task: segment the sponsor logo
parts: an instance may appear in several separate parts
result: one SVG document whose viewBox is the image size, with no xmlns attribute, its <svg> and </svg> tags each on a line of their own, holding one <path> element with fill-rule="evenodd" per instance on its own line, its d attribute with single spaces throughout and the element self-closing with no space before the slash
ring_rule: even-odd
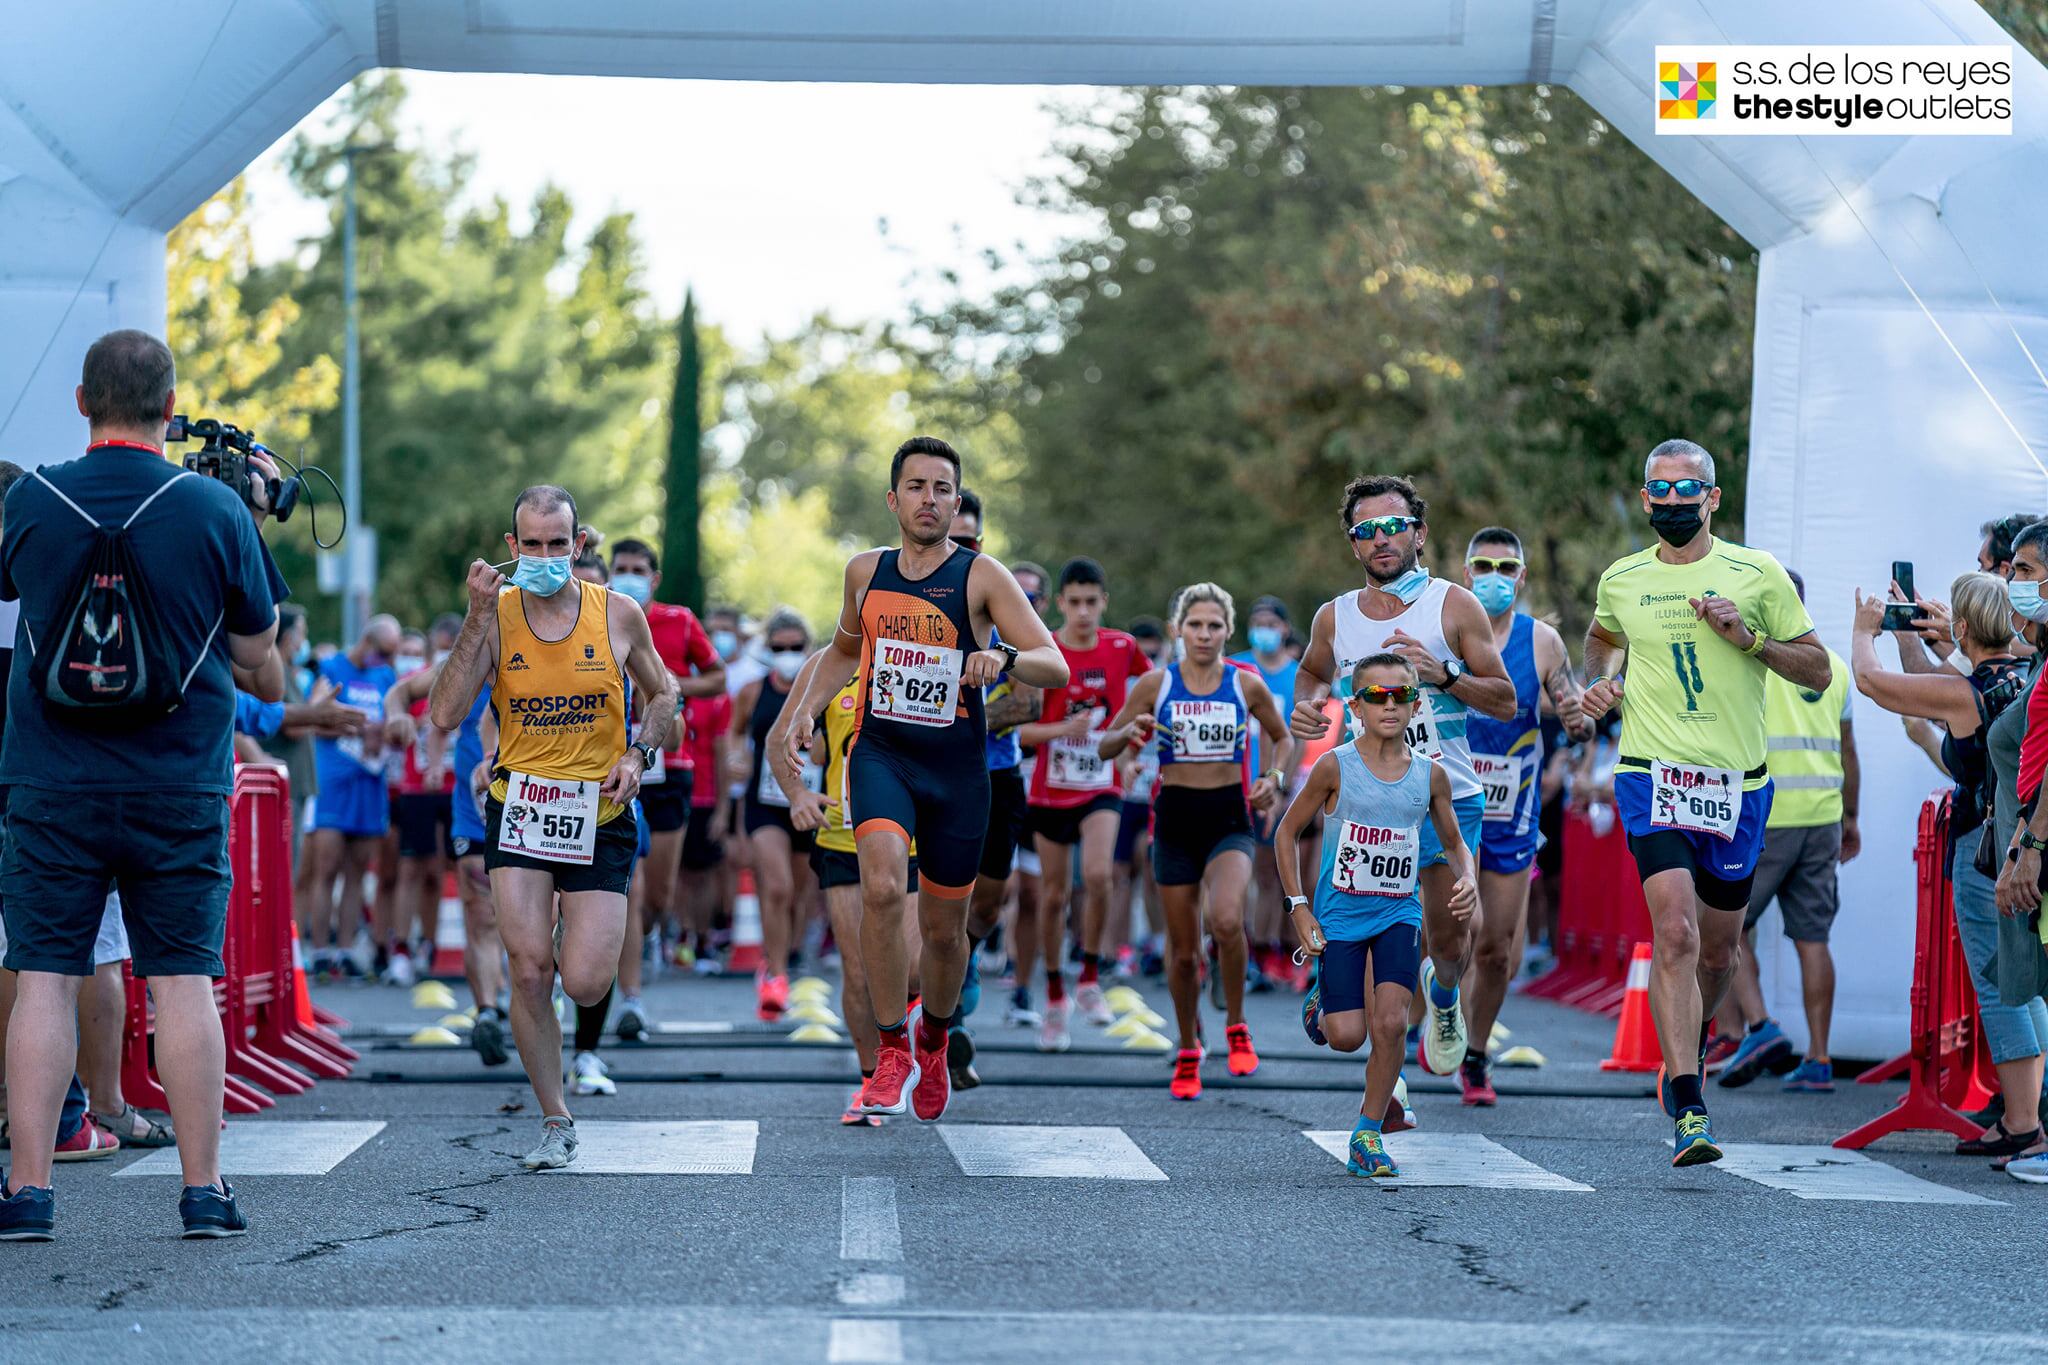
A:
<svg viewBox="0 0 2048 1365">
<path fill-rule="evenodd" d="M 1654 594 L 1645 593 L 1639 599 L 1639 606 L 1647 607 L 1660 603 L 1686 601 L 1689 594 L 1682 592 Z"/>
<path fill-rule="evenodd" d="M 1717 117 L 1717 61 L 1658 61 L 1658 116 L 1660 120 L 1702 120 Z"/>
<path fill-rule="evenodd" d="M 585 660 L 594 659 L 595 654 L 594 645 L 585 644 L 583 652 Z"/>
<path fill-rule="evenodd" d="M 515 652 L 506 663 L 506 671 L 520 671 L 527 670 L 529 666 L 520 652 Z"/>
</svg>

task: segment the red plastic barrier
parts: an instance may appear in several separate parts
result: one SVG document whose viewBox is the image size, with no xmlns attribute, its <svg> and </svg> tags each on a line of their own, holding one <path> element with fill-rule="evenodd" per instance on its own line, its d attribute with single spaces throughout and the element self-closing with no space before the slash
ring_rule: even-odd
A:
<svg viewBox="0 0 2048 1365">
<path fill-rule="evenodd" d="M 1906 1130 L 1941 1130 L 1966 1139 L 1980 1130 L 1963 1112 L 1986 1104 L 1996 1081 L 1953 908 L 1953 889 L 1946 864 L 1951 795 L 1942 791 L 1923 804 L 1916 847 L 1917 893 L 1915 962 L 1910 990 L 1910 1049 L 1879 1070 L 1894 1076 L 1903 1060 L 1909 1089 L 1893 1109 L 1836 1140 L 1836 1148 L 1860 1149 L 1882 1137 Z"/>
<path fill-rule="evenodd" d="M 252 1113 L 276 1103 L 266 1092 L 301 1094 L 322 1077 L 345 1077 L 356 1057 L 325 1024 L 302 1025 L 294 1008 L 298 969 L 293 949 L 289 786 L 282 770 L 265 766 L 237 767 L 228 835 L 232 881 L 223 946 L 224 975 L 213 984 L 226 1044 L 225 1108 L 232 1113 Z M 128 1008 L 124 1034 L 123 1085 L 128 1102 L 157 1109 L 166 1101 L 151 1062 L 152 1009 L 142 982 L 128 975 Z"/>
<path fill-rule="evenodd" d="M 1563 823 L 1563 851 L 1558 924 L 1557 967 L 1529 986 L 1526 993 L 1603 1014 L 1618 1014 L 1625 994 L 1629 964 L 1637 943 L 1651 940 L 1648 912 L 1626 837 L 1618 819 L 1605 834 L 1599 834 L 1582 814 L 1567 810 Z"/>
</svg>

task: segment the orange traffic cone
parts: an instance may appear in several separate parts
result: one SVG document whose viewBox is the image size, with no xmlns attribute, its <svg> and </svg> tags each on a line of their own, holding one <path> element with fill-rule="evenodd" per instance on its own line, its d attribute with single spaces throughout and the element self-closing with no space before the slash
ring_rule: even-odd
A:
<svg viewBox="0 0 2048 1365">
<path fill-rule="evenodd" d="M 751 974 L 760 970 L 762 963 L 762 935 L 758 895 L 751 870 L 743 869 L 738 874 L 733 917 L 732 943 L 724 965 L 726 972 Z"/>
<path fill-rule="evenodd" d="M 310 999 L 304 957 L 295 921 L 291 927 L 294 964 L 294 1014 L 298 1025 L 306 1030 L 318 1026 Z"/>
<path fill-rule="evenodd" d="M 1654 1072 L 1663 1064 L 1651 1011 L 1648 993 L 1652 947 L 1649 942 L 1638 942 L 1635 947 L 1629 968 L 1624 996 L 1611 1056 L 1600 1063 L 1601 1069 L 1608 1071 Z"/>
</svg>

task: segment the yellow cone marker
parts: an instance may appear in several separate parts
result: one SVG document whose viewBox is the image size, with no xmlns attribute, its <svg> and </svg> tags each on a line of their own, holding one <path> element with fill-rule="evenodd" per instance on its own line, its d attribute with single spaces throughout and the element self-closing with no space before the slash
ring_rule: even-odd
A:
<svg viewBox="0 0 2048 1365">
<path fill-rule="evenodd" d="M 1149 1030 L 1155 1030 L 1163 1027 L 1167 1021 L 1160 1015 L 1149 1008 L 1141 1005 L 1138 1009 L 1130 1012 L 1125 1018 L 1133 1019 Z"/>
<path fill-rule="evenodd" d="M 1492 1045 L 1505 1044 L 1512 1036 L 1511 1031 L 1497 1021 L 1492 1026 L 1488 1042 Z"/>
<path fill-rule="evenodd" d="M 1526 1045 L 1518 1045 L 1501 1053 L 1497 1060 L 1498 1065 L 1508 1067 L 1538 1068 L 1545 1065 L 1545 1057 L 1535 1049 Z"/>
<path fill-rule="evenodd" d="M 411 998 L 413 1007 L 418 1009 L 451 1012 L 457 1008 L 457 1002 L 447 986 L 437 981 L 427 981 L 419 984 L 414 988 Z"/>
<path fill-rule="evenodd" d="M 805 1001 L 784 1012 L 784 1018 L 803 1024 L 815 1024 L 836 1027 L 842 1024 L 841 1018 L 822 1005 L 811 1001 Z"/>
<path fill-rule="evenodd" d="M 474 1021 L 469 1014 L 457 1012 L 446 1015 L 440 1020 L 440 1026 L 458 1034 L 470 1031 L 473 1027 Z"/>
<path fill-rule="evenodd" d="M 831 990 L 830 984 L 825 979 L 814 976 L 806 976 L 797 979 L 789 985 L 792 999 L 810 994 L 829 995 Z"/>
<path fill-rule="evenodd" d="M 1128 986 L 1119 985 L 1104 991 L 1104 999 L 1112 1010 L 1120 1014 L 1126 1013 L 1144 1005 L 1143 997 L 1134 989 Z"/>
<path fill-rule="evenodd" d="M 446 1028 L 436 1025 L 421 1028 L 412 1034 L 408 1041 L 410 1045 L 425 1047 L 452 1047 L 461 1045 L 461 1040 L 457 1035 Z"/>
<path fill-rule="evenodd" d="M 788 1035 L 790 1041 L 801 1043 L 839 1043 L 840 1037 L 832 1029 L 820 1023 L 807 1023 Z"/>
<path fill-rule="evenodd" d="M 1106 1035 L 1113 1038 L 1126 1039 L 1151 1031 L 1145 1023 L 1134 1015 L 1128 1015 L 1105 1029 Z"/>
<path fill-rule="evenodd" d="M 1124 1050 L 1136 1050 L 1150 1052 L 1165 1052 L 1173 1049 L 1173 1043 L 1164 1036 L 1148 1028 L 1130 1037 L 1123 1044 Z"/>
</svg>

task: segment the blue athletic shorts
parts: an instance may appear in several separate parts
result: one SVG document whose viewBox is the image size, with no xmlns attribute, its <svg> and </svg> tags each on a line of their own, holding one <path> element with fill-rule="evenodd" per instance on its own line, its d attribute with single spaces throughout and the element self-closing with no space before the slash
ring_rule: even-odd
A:
<svg viewBox="0 0 2048 1365">
<path fill-rule="evenodd" d="M 461 780 L 452 796 L 451 836 L 457 843 L 457 857 L 480 855 L 485 832 L 480 806 L 470 791 L 466 780 Z"/>
<path fill-rule="evenodd" d="M 1615 801 L 1642 879 L 1662 871 L 1683 868 L 1694 873 L 1696 894 L 1710 907 L 1745 912 L 1749 893 L 1764 844 L 1766 826 L 1775 790 L 1769 781 L 1755 791 L 1744 792 L 1734 839 L 1725 841 L 1716 836 L 1653 826 L 1650 813 L 1652 783 L 1647 771 L 1620 769 L 1614 775 Z"/>
<path fill-rule="evenodd" d="M 651 827 L 640 802 L 637 798 L 633 804 L 633 811 L 636 823 L 637 832 L 636 861 L 644 861 L 651 853 Z"/>
<path fill-rule="evenodd" d="M 1419 980 L 1420 948 L 1420 924 L 1404 922 L 1389 926 L 1368 940 L 1328 940 L 1319 961 L 1320 1007 L 1324 1015 L 1366 1008 L 1365 981 L 1369 962 L 1375 990 L 1378 985 L 1399 985 L 1413 993 Z"/>
<path fill-rule="evenodd" d="M 311 828 L 315 830 L 336 830 L 350 837 L 382 837 L 389 829 L 391 806 L 384 777 L 381 773 L 366 772 L 360 775 L 322 782 L 321 789 L 314 799 Z"/>
<path fill-rule="evenodd" d="M 1480 855 L 1484 805 L 1484 793 L 1475 793 L 1454 802 L 1454 808 L 1463 840 L 1476 859 Z M 1425 813 L 1420 829 L 1421 853 L 1420 867 L 1425 868 L 1445 863 L 1447 860 L 1432 819 Z"/>
<path fill-rule="evenodd" d="M 1500 821 L 1483 825 L 1482 845 L 1478 851 L 1478 864 L 1481 870 L 1501 874 L 1525 873 L 1532 865 L 1543 839 L 1533 820 L 1529 829 L 1519 834 L 1513 831 L 1513 821 Z"/>
</svg>

